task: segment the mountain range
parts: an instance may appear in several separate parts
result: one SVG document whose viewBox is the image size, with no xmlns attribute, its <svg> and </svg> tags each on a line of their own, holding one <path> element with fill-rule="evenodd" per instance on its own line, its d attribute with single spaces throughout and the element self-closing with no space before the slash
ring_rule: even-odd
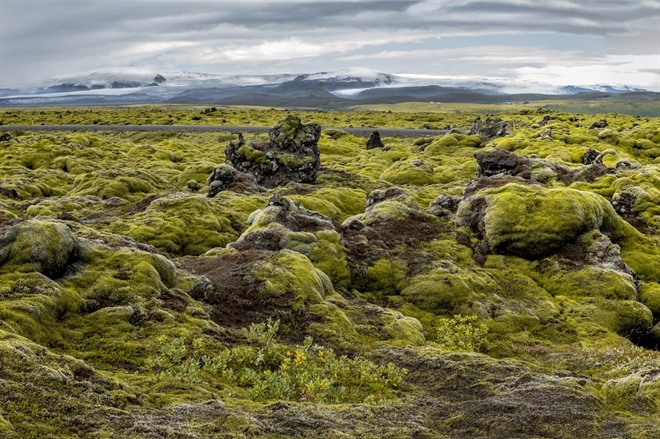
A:
<svg viewBox="0 0 660 439">
<path fill-rule="evenodd" d="M 69 105 L 89 105 L 157 103 L 204 104 L 233 104 L 335 108 L 358 104 L 408 102 L 412 101 L 435 102 L 497 103 L 511 101 L 529 101 L 583 96 L 591 98 L 616 94 L 650 94 L 657 98 L 658 93 L 627 86 L 603 84 L 558 87 L 541 83 L 475 76 L 460 76 L 398 75 L 356 69 L 305 74 L 245 75 L 224 75 L 187 72 L 162 72 L 146 69 L 129 68 L 125 69 L 105 69 L 74 76 L 54 78 L 39 84 L 9 88 L 0 88 L 0 106 Z"/>
</svg>

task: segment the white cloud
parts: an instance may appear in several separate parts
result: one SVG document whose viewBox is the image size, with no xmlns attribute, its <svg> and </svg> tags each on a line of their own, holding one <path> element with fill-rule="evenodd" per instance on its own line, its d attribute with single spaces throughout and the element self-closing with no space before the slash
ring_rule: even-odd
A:
<svg viewBox="0 0 660 439">
<path fill-rule="evenodd" d="M 165 41 L 161 42 L 147 42 L 134 44 L 116 51 L 110 56 L 123 57 L 137 57 L 152 56 L 183 48 L 188 48 L 196 45 L 196 43 L 187 41 Z"/>
<path fill-rule="evenodd" d="M 603 59 L 600 63 L 566 66 L 521 67 L 515 70 L 515 74 L 519 79 L 545 82 L 555 85 L 590 85 L 597 84 L 620 85 L 632 85 L 660 92 L 660 77 L 657 70 L 660 65 L 660 55 L 632 56 L 609 56 Z"/>
<path fill-rule="evenodd" d="M 321 45 L 308 43 L 295 38 L 276 41 L 267 41 L 259 44 L 221 51 L 220 54 L 233 61 L 268 60 L 285 60 L 315 56 L 319 56 L 328 50 Z"/>
</svg>

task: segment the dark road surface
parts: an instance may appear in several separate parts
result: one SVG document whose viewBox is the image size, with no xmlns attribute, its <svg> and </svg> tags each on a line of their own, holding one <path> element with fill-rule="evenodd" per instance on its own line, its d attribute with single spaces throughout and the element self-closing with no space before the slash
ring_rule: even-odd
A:
<svg viewBox="0 0 660 439">
<path fill-rule="evenodd" d="M 197 125 L 8 125 L 0 127 L 0 131 L 26 131 L 41 132 L 74 131 L 117 132 L 193 132 L 197 133 L 216 132 L 231 132 L 258 133 L 267 132 L 272 127 L 266 126 L 219 126 Z M 338 129 L 357 136 L 368 137 L 374 130 L 378 130 L 383 137 L 414 137 L 435 136 L 447 134 L 447 130 L 433 130 L 386 128 L 337 128 L 323 127 L 323 129 Z"/>
</svg>

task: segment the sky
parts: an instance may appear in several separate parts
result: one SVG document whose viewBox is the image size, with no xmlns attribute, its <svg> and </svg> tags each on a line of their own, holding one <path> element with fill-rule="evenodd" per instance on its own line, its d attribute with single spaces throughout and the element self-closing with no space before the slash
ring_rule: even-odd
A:
<svg viewBox="0 0 660 439">
<path fill-rule="evenodd" d="M 52 0 L 0 0 L 0 88 L 34 83 L 57 76 L 66 76 L 107 68 L 136 67 L 167 71 L 188 71 L 221 74 L 307 73 L 356 68 L 396 74 L 482 76 L 560 85 L 608 84 L 633 86 L 660 91 L 660 0 L 589 0 L 335 1 L 248 1 Z"/>
</svg>

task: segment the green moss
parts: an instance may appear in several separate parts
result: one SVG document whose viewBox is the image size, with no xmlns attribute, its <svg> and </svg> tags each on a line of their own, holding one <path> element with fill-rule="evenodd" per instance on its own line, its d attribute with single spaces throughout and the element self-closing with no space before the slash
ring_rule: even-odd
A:
<svg viewBox="0 0 660 439">
<path fill-rule="evenodd" d="M 306 309 L 310 312 L 319 316 L 322 321 L 309 326 L 314 333 L 327 340 L 331 340 L 342 345 L 356 340 L 358 336 L 352 322 L 338 306 L 344 303 L 344 299 L 336 293 L 328 276 L 320 270 L 316 269 L 310 260 L 302 254 L 287 250 L 283 250 L 267 260 L 262 262 L 252 271 L 251 276 L 258 280 L 263 282 L 262 294 L 284 297 L 288 296 L 292 297 L 292 306 L 294 310 L 302 311 Z"/>
<path fill-rule="evenodd" d="M 485 292 L 489 285 L 489 281 L 476 274 L 461 270 L 447 263 L 447 268 L 438 268 L 429 273 L 411 278 L 409 285 L 400 293 L 406 300 L 421 309 L 433 312 L 440 315 L 454 314 L 458 313 L 481 293 Z"/>
<path fill-rule="evenodd" d="M 422 325 L 416 318 L 404 316 L 402 313 L 392 310 L 386 310 L 381 317 L 383 324 L 383 329 L 388 337 L 387 343 L 392 346 L 424 346 L 426 342 Z"/>
<path fill-rule="evenodd" d="M 263 152 L 245 144 L 238 149 L 237 153 L 243 156 L 248 161 L 258 163 L 266 163 L 268 159 L 267 158 L 264 152 Z"/>
<path fill-rule="evenodd" d="M 542 187 L 517 185 L 511 184 L 498 189 L 488 190 L 481 193 L 488 205 L 484 219 L 485 227 L 484 234 L 491 248 L 498 252 L 534 258 L 552 253 L 588 230 L 598 229 L 613 237 L 619 237 L 623 226 L 621 221 L 612 207 L 606 199 L 592 193 L 563 188 L 547 189 Z M 470 210 L 470 200 L 461 202 L 457 215 L 458 224 L 468 225 L 473 214 Z"/>
<path fill-rule="evenodd" d="M 658 258 L 660 258 L 660 244 L 657 239 L 653 239 L 642 234 L 627 223 L 623 222 L 619 233 L 621 248 L 621 256 L 624 262 L 632 268 L 635 273 L 643 280 L 652 282 L 656 282 L 660 281 L 660 267 L 657 263 Z"/>
<path fill-rule="evenodd" d="M 635 300 L 637 296 L 637 291 L 633 277 L 629 274 L 593 266 L 586 266 L 577 270 L 569 270 L 547 261 L 542 266 L 542 276 L 533 276 L 545 290 L 554 295 L 586 297 L 602 297 L 607 299 L 626 300 Z"/>
<path fill-rule="evenodd" d="M 224 208 L 219 199 L 209 199 L 203 196 L 190 196 L 186 194 L 176 194 L 172 196 L 160 198 L 152 202 L 145 211 L 128 218 L 111 222 L 108 227 L 109 230 L 129 236 L 140 242 L 152 245 L 161 251 L 174 254 L 197 255 L 204 253 L 213 247 L 223 247 L 237 238 L 239 233 L 232 227 L 234 219 L 230 211 Z"/>
<path fill-rule="evenodd" d="M 300 202 L 301 206 L 309 210 L 318 212 L 336 221 L 340 222 L 353 215 L 363 212 L 366 202 L 366 194 L 363 190 L 347 188 L 323 188 L 306 195 L 294 195 L 291 198 Z"/>
<path fill-rule="evenodd" d="M 607 381 L 603 386 L 602 391 L 606 403 L 611 410 L 616 411 L 627 411 L 640 413 L 657 413 L 660 409 L 660 381 L 645 373 L 641 372 L 620 378 Z"/>
<path fill-rule="evenodd" d="M 573 321 L 574 328 L 582 338 L 604 338 L 611 331 L 626 337 L 634 338 L 646 333 L 651 329 L 653 318 L 651 311 L 641 303 L 633 300 L 610 300 L 598 298 L 583 298 L 577 301 L 558 296 L 557 298 L 563 309 L 563 313 L 568 319 Z"/>
<path fill-rule="evenodd" d="M 325 161 L 326 156 L 333 155 L 345 158 L 349 158 L 358 155 L 365 147 L 365 140 L 340 130 L 323 130 L 318 143 L 319 150 L 321 154 L 322 162 Z"/>
<path fill-rule="evenodd" d="M 385 258 L 381 258 L 374 262 L 367 270 L 369 280 L 368 291 L 376 291 L 384 295 L 390 295 L 399 293 L 407 284 L 405 265 L 399 260 Z"/>
<path fill-rule="evenodd" d="M 0 261 L 2 265 L 0 272 L 25 271 L 37 271 L 51 277 L 57 277 L 62 274 L 67 264 L 77 255 L 78 247 L 77 240 L 66 225 L 59 223 L 36 220 L 29 220 L 12 227 L 0 239 Z"/>
<path fill-rule="evenodd" d="M 277 158 L 277 161 L 285 166 L 290 169 L 294 169 L 299 168 L 305 165 L 311 161 L 311 157 L 307 156 L 301 156 L 290 153 L 280 153 Z"/>
<path fill-rule="evenodd" d="M 434 156 L 446 154 L 452 152 L 461 147 L 474 148 L 479 147 L 481 143 L 481 138 L 477 135 L 466 135 L 453 133 L 434 139 L 424 150 L 424 155 Z"/>
<path fill-rule="evenodd" d="M 73 190 L 70 194 L 79 196 L 92 195 L 100 197 L 105 199 L 115 197 L 130 200 L 135 200 L 149 193 L 154 193 L 162 190 L 171 189 L 171 186 L 163 179 L 148 170 L 139 170 L 128 172 L 119 170 L 103 171 L 81 174 L 76 177 L 73 183 Z"/>
<path fill-rule="evenodd" d="M 332 281 L 333 285 L 337 288 L 344 288 L 350 283 L 350 273 L 347 260 L 347 252 L 341 243 L 341 236 L 336 232 L 329 229 L 324 231 L 320 231 L 315 234 L 318 240 L 315 245 L 313 245 L 309 254 L 309 258 L 313 263 L 315 267 L 325 273 Z"/>
<path fill-rule="evenodd" d="M 216 167 L 216 165 L 210 162 L 197 162 L 199 163 L 194 163 L 185 167 L 177 177 L 176 182 L 178 186 L 184 186 L 188 181 L 193 180 L 203 185 L 206 184 L 208 177 L 212 174 Z"/>
<path fill-rule="evenodd" d="M 314 267 L 307 257 L 297 252 L 285 250 L 277 254 L 270 260 L 264 261 L 252 274 L 256 279 L 264 282 L 263 292 L 280 296 L 290 293 L 294 295 L 294 309 L 299 309 L 308 304 L 322 303 L 327 294 L 335 294 L 333 290 L 327 290 L 328 282 L 324 280 L 322 273 Z"/>
<path fill-rule="evenodd" d="M 436 180 L 432 164 L 419 160 L 413 160 L 411 161 L 404 161 L 398 162 L 389 167 L 381 174 L 380 179 L 389 183 L 396 185 L 422 185 L 433 184 Z"/>
<path fill-rule="evenodd" d="M 639 301 L 648 307 L 656 318 L 660 315 L 660 284 L 653 282 L 648 282 L 642 284 L 639 289 Z"/>
<path fill-rule="evenodd" d="M 416 200 L 407 193 L 402 191 L 401 195 L 385 199 L 369 206 L 363 214 L 356 215 L 345 220 L 344 225 L 355 219 L 366 225 L 376 224 L 396 220 L 405 220 L 409 219 L 424 220 L 431 223 L 439 222 L 438 218 L 421 209 Z M 386 192 L 381 190 L 376 190 L 370 194 L 370 198 L 375 199 L 379 199 Z"/>
<path fill-rule="evenodd" d="M 0 306 L 0 318 L 11 331 L 32 340 L 45 345 L 62 345 L 65 341 L 65 335 L 59 324 L 63 317 L 77 310 L 80 304 L 80 298 L 75 292 L 63 288 L 46 277 L 38 273 L 10 273 L 0 275 L 0 280 L 3 286 L 2 291 L 2 306 Z"/>
</svg>

